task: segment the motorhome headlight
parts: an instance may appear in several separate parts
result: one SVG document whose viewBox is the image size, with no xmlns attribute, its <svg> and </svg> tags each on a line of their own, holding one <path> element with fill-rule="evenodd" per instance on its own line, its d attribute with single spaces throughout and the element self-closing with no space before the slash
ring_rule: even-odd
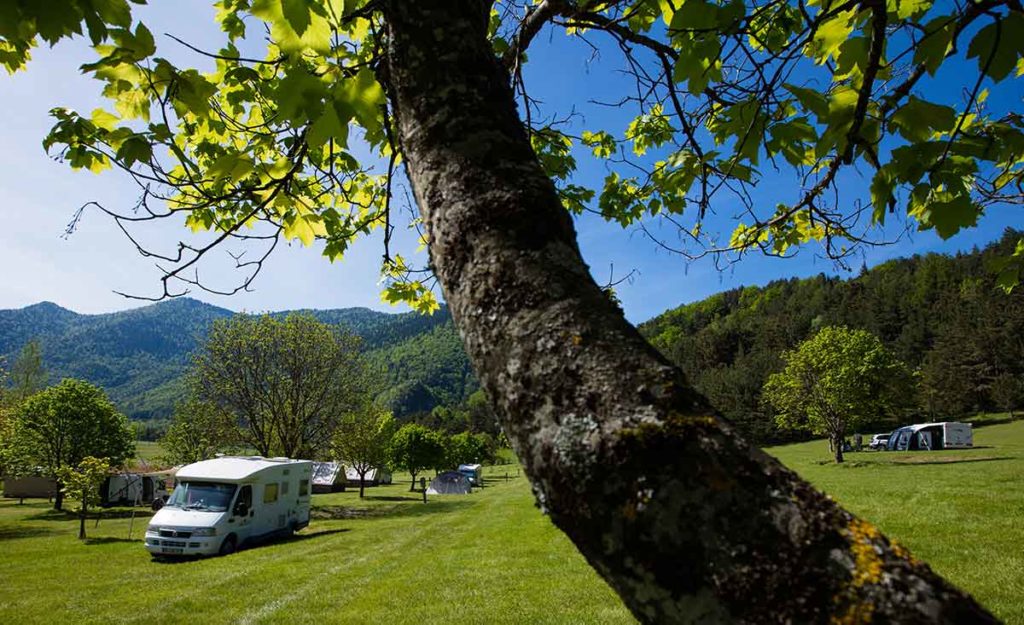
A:
<svg viewBox="0 0 1024 625">
<path fill-rule="evenodd" d="M 192 536 L 196 537 L 209 536 L 215 536 L 217 532 L 215 527 L 207 527 L 205 528 L 195 528 L 192 533 Z"/>
</svg>

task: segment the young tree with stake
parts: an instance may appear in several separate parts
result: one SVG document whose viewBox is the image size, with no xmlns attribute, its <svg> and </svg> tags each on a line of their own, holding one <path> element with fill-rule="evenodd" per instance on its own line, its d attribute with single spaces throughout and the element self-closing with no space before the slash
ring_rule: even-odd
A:
<svg viewBox="0 0 1024 625">
<path fill-rule="evenodd" d="M 105 459 L 88 456 L 81 460 L 76 467 L 64 466 L 57 471 L 58 480 L 63 484 L 62 493 L 74 504 L 77 509 L 79 520 L 79 533 L 78 537 L 81 541 L 86 539 L 86 518 L 89 509 L 101 503 L 100 487 L 105 479 L 110 474 L 111 466 Z"/>
</svg>

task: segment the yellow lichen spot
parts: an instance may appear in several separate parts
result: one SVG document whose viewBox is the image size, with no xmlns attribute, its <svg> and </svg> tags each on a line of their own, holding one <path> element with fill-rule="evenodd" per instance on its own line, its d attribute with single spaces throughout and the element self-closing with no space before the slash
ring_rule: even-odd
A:
<svg viewBox="0 0 1024 625">
<path fill-rule="evenodd" d="M 919 564 L 919 560 L 910 553 L 908 549 L 901 544 L 895 541 L 890 541 L 890 546 L 893 553 L 898 557 L 914 565 Z"/>
<path fill-rule="evenodd" d="M 867 522 L 859 519 L 853 519 L 848 526 L 847 533 L 851 540 L 850 552 L 854 557 L 854 567 L 851 585 L 855 588 L 868 584 L 874 584 L 880 582 L 883 563 L 876 549 L 873 541 L 879 537 L 880 533 L 874 526 Z"/>
<path fill-rule="evenodd" d="M 881 536 L 879 530 L 871 524 L 860 519 L 852 519 L 843 532 L 850 540 L 850 553 L 853 558 L 853 567 L 850 580 L 843 592 L 834 598 L 837 603 L 849 602 L 845 612 L 832 616 L 831 621 L 835 625 L 865 625 L 872 621 L 875 606 L 871 602 L 859 600 L 857 589 L 882 581 L 883 562 L 875 543 Z"/>
<path fill-rule="evenodd" d="M 579 346 L 582 342 L 582 337 L 579 335 L 573 335 L 572 337 L 572 341 L 575 346 Z"/>
</svg>

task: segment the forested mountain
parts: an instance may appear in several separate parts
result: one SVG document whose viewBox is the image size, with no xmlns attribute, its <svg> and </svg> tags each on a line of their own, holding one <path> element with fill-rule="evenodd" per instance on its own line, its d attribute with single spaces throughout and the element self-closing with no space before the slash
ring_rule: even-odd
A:
<svg viewBox="0 0 1024 625">
<path fill-rule="evenodd" d="M 918 413 L 908 418 L 957 417 L 980 410 L 1003 410 L 1024 400 L 1024 288 L 1009 295 L 996 288 L 986 262 L 995 256 L 1008 254 L 1020 234 L 1008 233 L 1002 240 L 981 251 L 951 256 L 932 254 L 887 262 L 846 280 L 829 276 L 775 281 L 763 287 L 738 288 L 673 309 L 641 325 L 641 331 L 668 357 L 678 364 L 718 409 L 758 442 L 779 441 L 792 435 L 779 431 L 759 397 L 767 375 L 780 369 L 782 351 L 793 348 L 823 325 L 842 324 L 874 332 L 916 372 Z M 213 321 L 235 313 L 190 299 L 178 299 L 128 311 L 99 315 L 80 315 L 48 302 L 0 313 L 0 353 L 11 363 L 27 340 L 39 338 L 52 383 L 66 376 L 79 377 L 103 386 L 122 410 L 135 419 L 166 418 L 182 393 L 180 379 L 188 364 L 188 354 L 198 346 Z M 479 388 L 446 308 L 430 317 L 414 313 L 392 314 L 353 308 L 309 312 L 324 322 L 342 325 L 363 337 L 369 361 L 384 377 L 384 397 L 400 416 L 428 412 L 437 405 L 455 406 Z"/>
<path fill-rule="evenodd" d="M 35 337 L 41 342 L 44 362 L 53 383 L 64 377 L 79 377 L 104 387 L 120 409 L 136 420 L 169 417 L 175 402 L 182 396 L 181 377 L 188 365 L 189 354 L 200 345 L 213 321 L 236 313 L 191 299 L 181 298 L 123 312 L 97 315 L 81 315 L 45 301 L 19 310 L 0 310 L 0 355 L 11 364 L 24 344 Z M 387 381 L 391 387 L 419 387 L 428 398 L 417 408 L 428 411 L 439 402 L 459 402 L 477 388 L 445 308 L 431 317 L 413 313 L 389 314 L 362 308 L 307 311 L 326 323 L 342 325 L 362 337 L 371 362 L 387 372 Z"/>
<path fill-rule="evenodd" d="M 821 275 L 812 278 L 775 281 L 763 287 L 738 288 L 669 311 L 641 325 L 641 330 L 661 352 L 680 366 L 713 404 L 757 442 L 780 441 L 792 435 L 779 431 L 760 400 L 761 389 L 768 375 L 781 369 L 781 355 L 824 326 L 840 324 L 873 332 L 914 371 L 918 383 L 917 410 L 908 419 L 956 418 L 982 410 L 1004 410 L 1024 400 L 1024 289 L 1008 294 L 997 288 L 988 264 L 994 257 L 1009 255 L 1021 233 L 1007 232 L 1003 239 L 980 251 L 952 256 L 931 254 L 886 262 L 847 280 Z"/>
</svg>

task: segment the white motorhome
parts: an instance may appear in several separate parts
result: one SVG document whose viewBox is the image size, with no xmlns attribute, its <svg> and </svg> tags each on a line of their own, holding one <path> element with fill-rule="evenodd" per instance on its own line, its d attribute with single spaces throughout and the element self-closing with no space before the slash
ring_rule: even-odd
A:
<svg viewBox="0 0 1024 625">
<path fill-rule="evenodd" d="M 176 472 L 176 487 L 165 504 L 150 520 L 145 537 L 146 549 L 155 556 L 230 554 L 244 543 L 279 535 L 286 535 L 308 526 L 310 515 L 312 465 L 310 461 L 250 456 L 246 457 L 222 457 L 186 465 Z"/>
</svg>

